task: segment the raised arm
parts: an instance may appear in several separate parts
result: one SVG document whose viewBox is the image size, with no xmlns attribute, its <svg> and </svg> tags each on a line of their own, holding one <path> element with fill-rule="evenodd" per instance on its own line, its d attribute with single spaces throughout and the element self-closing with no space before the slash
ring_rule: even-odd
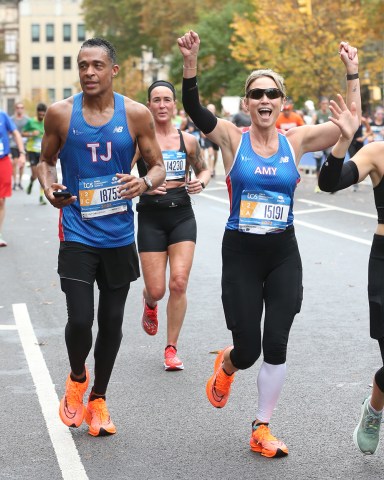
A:
<svg viewBox="0 0 384 480">
<path fill-rule="evenodd" d="M 287 136 L 290 139 L 299 159 L 304 153 L 323 150 L 332 146 L 337 142 L 340 134 L 339 128 L 332 122 L 326 122 L 318 125 L 310 125 L 292 129 L 288 131 Z M 361 118 L 361 105 L 360 86 L 358 76 L 358 60 L 357 49 L 346 42 L 341 42 L 339 46 L 339 52 L 340 58 L 345 65 L 347 90 L 346 99 L 346 105 L 350 109 L 353 103 L 359 123 Z"/>
<path fill-rule="evenodd" d="M 347 85 L 346 104 L 350 110 L 353 102 L 355 104 L 356 112 L 360 124 L 362 115 L 361 108 L 361 95 L 358 69 L 359 65 L 358 58 L 357 49 L 349 44 L 348 42 L 341 42 L 339 46 L 339 55 L 346 68 L 346 81 Z"/>
<path fill-rule="evenodd" d="M 355 132 L 359 126 L 360 122 L 355 104 L 352 102 L 350 110 L 348 109 L 341 95 L 338 95 L 338 104 L 332 100 L 330 104 L 330 109 L 332 113 L 330 121 L 338 127 L 340 134 L 339 138 L 321 169 L 318 183 L 321 190 L 329 192 L 332 192 L 344 189 L 363 180 L 372 171 L 372 166 L 370 158 L 359 152 L 349 161 L 345 163 L 343 162 Z"/>
<path fill-rule="evenodd" d="M 193 31 L 189 31 L 177 40 L 178 46 L 183 58 L 183 72 L 182 99 L 184 108 L 196 126 L 212 141 L 221 147 L 224 165 L 226 171 L 230 168 L 234 154 L 241 136 L 241 131 L 232 123 L 223 119 L 219 119 L 211 112 L 200 103 L 197 80 L 197 60 L 200 43 L 199 35 Z"/>
<path fill-rule="evenodd" d="M 205 107 L 200 104 L 197 82 L 197 61 L 200 43 L 200 39 L 197 33 L 193 31 L 189 31 L 177 40 L 178 46 L 183 58 L 183 74 L 182 97 L 183 105 L 185 110 L 197 127 L 205 134 L 212 133 L 218 122 L 217 117 Z"/>
</svg>

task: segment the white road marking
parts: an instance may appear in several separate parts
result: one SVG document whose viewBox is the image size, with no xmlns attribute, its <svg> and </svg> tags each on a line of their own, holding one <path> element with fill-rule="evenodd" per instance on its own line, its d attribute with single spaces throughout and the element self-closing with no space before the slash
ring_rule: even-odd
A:
<svg viewBox="0 0 384 480">
<path fill-rule="evenodd" d="M 346 234 L 337 231 L 322 227 L 302 221 L 298 220 L 295 220 L 295 224 L 299 225 L 328 234 L 349 240 L 366 245 L 371 245 L 373 241 L 369 240 L 361 239 L 361 238 Z"/>
<path fill-rule="evenodd" d="M 201 197 L 203 197 L 214 200 L 215 201 L 229 205 L 229 201 L 228 199 L 224 199 L 217 197 L 213 195 L 210 195 L 206 193 L 202 193 L 202 192 L 198 195 Z"/>
<path fill-rule="evenodd" d="M 355 215 L 368 217 L 369 218 L 377 218 L 377 215 L 367 213 L 356 210 L 347 209 L 324 203 L 309 200 L 305 199 L 296 199 L 294 203 L 299 202 L 317 206 L 342 212 Z"/>
<path fill-rule="evenodd" d="M 355 210 L 352 210 L 314 201 L 303 199 L 299 199 L 295 202 L 300 202 L 321 207 L 321 208 L 299 211 L 294 211 L 295 214 L 328 211 L 332 210 L 355 215 L 363 216 L 371 218 L 376 218 L 375 215 Z M 330 229 L 318 226 L 314 224 L 295 219 L 294 224 L 299 225 L 331 235 L 349 240 L 369 246 L 372 244 L 372 240 L 367 240 Z M 214 201 L 229 205 L 229 200 L 210 195 L 204 192 L 199 194 L 199 195 Z"/>
<path fill-rule="evenodd" d="M 321 208 L 316 208 L 304 210 L 299 210 L 295 209 L 294 212 L 295 217 L 296 215 L 313 213 L 317 213 L 329 211 L 335 210 L 331 208 L 319 207 Z"/>
<path fill-rule="evenodd" d="M 89 480 L 80 458 L 75 443 L 68 427 L 61 423 L 58 415 L 59 401 L 47 367 L 33 329 L 27 308 L 25 304 L 12 304 L 16 324 L 22 345 L 36 390 L 38 398 L 47 427 L 48 431 L 62 475 L 63 480 Z"/>
<path fill-rule="evenodd" d="M 226 186 L 222 186 L 214 187 L 209 186 L 209 191 L 220 191 L 227 190 L 227 187 Z"/>
<path fill-rule="evenodd" d="M 17 330 L 17 329 L 16 325 L 7 325 L 3 324 L 5 325 L 0 325 L 0 330 Z"/>
</svg>

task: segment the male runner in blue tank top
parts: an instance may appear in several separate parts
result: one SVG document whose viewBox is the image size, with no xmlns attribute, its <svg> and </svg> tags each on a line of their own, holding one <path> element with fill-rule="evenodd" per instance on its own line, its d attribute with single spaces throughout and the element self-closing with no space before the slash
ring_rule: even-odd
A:
<svg viewBox="0 0 384 480">
<path fill-rule="evenodd" d="M 38 175 L 46 197 L 53 206 L 60 209 L 59 233 L 60 243 L 58 266 L 62 289 L 66 296 L 68 315 L 65 336 L 71 371 L 67 378 L 65 393 L 60 403 L 59 412 L 61 420 L 69 427 L 79 427 L 85 418 L 89 426 L 89 433 L 94 436 L 113 434 L 116 430 L 106 406 L 105 394 L 122 338 L 122 324 L 125 304 L 130 285 L 140 275 L 134 235 L 134 217 L 131 199 L 162 184 L 165 174 L 161 151 L 155 136 L 152 116 L 146 107 L 112 91 L 113 79 L 119 71 L 113 46 L 104 39 L 93 38 L 84 42 L 77 58 L 82 92 L 52 105 L 47 112 Z M 85 363 L 92 346 L 92 326 L 94 319 L 93 287 L 96 280 L 100 292 L 97 318 L 98 330 L 94 352 L 95 361 L 93 385 L 86 408 L 83 404 L 83 398 L 88 386 L 90 375 Z M 148 166 L 146 178 L 131 176 L 131 163 L 137 144 Z M 56 163 L 60 157 L 63 178 L 62 183 L 58 183 Z M 61 196 L 69 191 L 69 197 Z"/>
<path fill-rule="evenodd" d="M 229 121 L 217 118 L 200 105 L 196 76 L 197 62 L 200 40 L 196 32 L 190 31 L 177 40 L 184 62 L 183 71 L 183 107 L 198 128 L 221 148 L 230 200 L 230 214 L 224 234 L 222 248 L 222 299 L 227 326 L 232 333 L 233 345 L 220 352 L 215 361 L 214 373 L 207 382 L 206 393 L 211 404 L 218 408 L 224 407 L 228 399 L 235 372 L 252 366 L 263 352 L 264 357 L 257 380 L 258 392 L 258 406 L 250 440 L 251 449 L 269 458 L 288 455 L 288 447 L 270 433 L 269 422 L 285 381 L 288 337 L 295 315 L 300 311 L 302 299 L 302 266 L 293 223 L 293 199 L 296 186 L 300 178 L 297 167 L 304 153 L 323 149 L 335 144 L 341 132 L 331 121 L 318 125 L 306 125 L 292 128 L 284 135 L 275 128 L 276 120 L 285 102 L 286 96 L 283 78 L 273 70 L 254 70 L 246 80 L 244 104 L 250 113 L 251 125 L 247 131 L 242 131 Z M 343 42 L 339 45 L 339 54 L 347 69 L 348 104 L 354 101 L 360 106 L 360 95 L 357 70 L 358 62 L 356 49 Z M 265 311 L 263 337 L 260 323 Z"/>
</svg>

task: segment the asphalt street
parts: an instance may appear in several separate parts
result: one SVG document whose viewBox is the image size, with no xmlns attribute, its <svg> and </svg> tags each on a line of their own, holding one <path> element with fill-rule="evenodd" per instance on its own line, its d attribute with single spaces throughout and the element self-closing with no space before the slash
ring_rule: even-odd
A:
<svg viewBox="0 0 384 480">
<path fill-rule="evenodd" d="M 2 430 L 0 445 L 0 479 L 35 480 L 94 480 L 102 478 L 121 480 L 185 480 L 278 479 L 291 480 L 324 479 L 378 480 L 383 478 L 383 447 L 372 457 L 363 456 L 353 444 L 352 435 L 360 414 L 361 402 L 369 392 L 373 374 L 381 364 L 378 346 L 369 337 L 367 287 L 367 263 L 376 220 L 372 189 L 369 182 L 336 194 L 314 193 L 315 177 L 304 174 L 296 192 L 295 208 L 296 230 L 304 268 L 304 299 L 301 311 L 296 318 L 290 335 L 287 380 L 271 423 L 272 432 L 288 444 L 289 456 L 278 459 L 268 459 L 250 451 L 248 444 L 257 401 L 256 379 L 261 359 L 251 368 L 236 375 L 230 399 L 223 410 L 214 409 L 205 398 L 205 384 L 213 369 L 214 355 L 209 353 L 230 344 L 231 336 L 225 325 L 220 296 L 221 240 L 228 212 L 228 198 L 223 176 L 220 170 L 205 191 L 193 199 L 198 226 L 198 241 L 188 291 L 188 309 L 179 344 L 179 352 L 186 368 L 181 372 L 165 372 L 163 368 L 166 299 L 160 303 L 160 327 L 156 337 L 148 337 L 141 328 L 142 298 L 142 278 L 132 284 L 125 311 L 123 341 L 108 390 L 108 406 L 118 431 L 115 436 L 95 438 L 88 435 L 86 424 L 70 431 L 59 420 L 57 410 L 69 369 L 64 340 L 66 307 L 56 270 L 59 243 L 57 233 L 58 211 L 49 205 L 39 206 L 37 184 L 30 196 L 19 190 L 7 201 L 7 214 L 3 234 L 10 245 L 0 250 L 1 291 L 0 296 L 0 418 Z M 92 375 L 94 361 L 91 355 L 87 362 Z"/>
</svg>

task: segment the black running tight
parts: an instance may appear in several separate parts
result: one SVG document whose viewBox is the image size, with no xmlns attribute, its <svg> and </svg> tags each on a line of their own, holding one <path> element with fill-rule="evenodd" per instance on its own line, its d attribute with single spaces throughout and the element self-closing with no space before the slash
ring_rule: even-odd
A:
<svg viewBox="0 0 384 480">
<path fill-rule="evenodd" d="M 125 304 L 130 285 L 128 284 L 120 288 L 112 290 L 100 289 L 98 312 L 98 331 L 94 349 L 95 365 L 95 372 L 94 391 L 98 394 L 105 394 L 122 338 L 122 326 Z M 68 316 L 68 320 L 65 330 L 65 337 L 71 369 L 75 375 L 81 375 L 84 371 L 84 366 L 92 346 L 92 329 L 94 318 L 94 290 L 93 285 L 75 280 L 61 279 L 61 287 L 66 296 Z"/>
<path fill-rule="evenodd" d="M 263 348 L 264 361 L 273 365 L 286 363 L 287 345 L 290 331 L 295 315 L 300 311 L 303 293 L 302 282 L 302 265 L 294 230 L 291 228 L 282 233 L 258 235 L 226 230 L 223 238 L 222 253 L 223 264 L 222 275 L 222 298 L 227 326 L 232 333 L 234 347 L 230 356 L 233 365 L 239 369 L 246 369 L 252 366 L 259 357 Z M 264 326 L 262 335 L 261 322 L 264 309 Z"/>
</svg>

